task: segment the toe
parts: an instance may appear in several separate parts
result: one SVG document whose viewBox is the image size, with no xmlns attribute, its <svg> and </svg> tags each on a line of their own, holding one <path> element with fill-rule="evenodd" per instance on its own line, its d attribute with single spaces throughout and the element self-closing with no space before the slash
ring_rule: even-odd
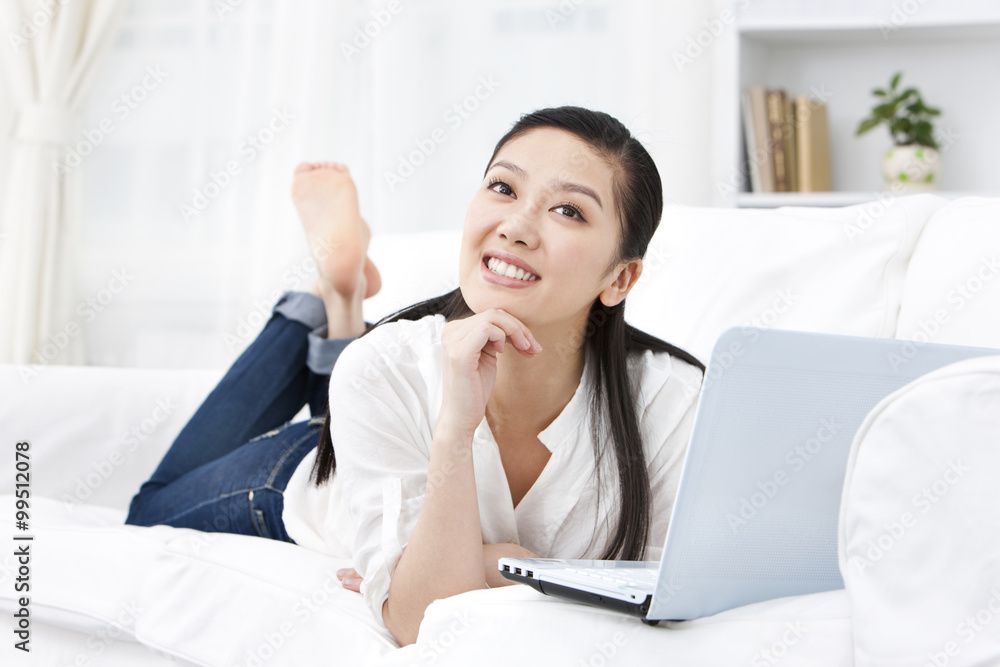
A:
<svg viewBox="0 0 1000 667">
<path fill-rule="evenodd" d="M 366 258 L 365 264 L 363 269 L 366 282 L 366 288 L 364 298 L 368 298 L 378 293 L 381 287 L 381 281 L 380 274 L 370 258 Z"/>
<path fill-rule="evenodd" d="M 304 173 L 305 172 L 310 171 L 316 168 L 315 163 L 305 162 L 300 162 L 294 171 L 294 174 Z"/>
</svg>

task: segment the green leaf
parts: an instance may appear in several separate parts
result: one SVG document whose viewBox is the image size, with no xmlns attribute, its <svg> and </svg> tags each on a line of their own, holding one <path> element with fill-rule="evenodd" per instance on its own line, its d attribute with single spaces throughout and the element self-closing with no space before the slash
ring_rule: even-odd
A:
<svg viewBox="0 0 1000 667">
<path fill-rule="evenodd" d="M 936 142 L 933 137 L 931 132 L 927 131 L 918 131 L 913 138 L 913 142 L 922 146 L 937 149 L 938 147 Z"/>
<path fill-rule="evenodd" d="M 872 94 L 875 96 L 882 97 L 886 96 L 886 91 L 880 88 L 877 88 L 872 91 Z"/>
<path fill-rule="evenodd" d="M 882 120 L 874 117 L 869 117 L 861 122 L 858 127 L 856 131 L 856 136 L 863 134 L 874 128 L 882 122 Z"/>
<path fill-rule="evenodd" d="M 890 84 L 890 88 L 894 91 L 896 88 L 902 75 L 901 71 L 895 74 L 892 78 Z"/>
<path fill-rule="evenodd" d="M 875 106 L 873 109 L 873 116 L 887 120 L 891 119 L 895 111 L 895 104 L 891 103 L 886 103 Z"/>
</svg>

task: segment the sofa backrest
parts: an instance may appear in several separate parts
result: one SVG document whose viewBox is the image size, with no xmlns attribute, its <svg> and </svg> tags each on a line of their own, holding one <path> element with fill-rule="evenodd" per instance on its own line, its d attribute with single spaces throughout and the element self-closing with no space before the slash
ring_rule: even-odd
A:
<svg viewBox="0 0 1000 667">
<path fill-rule="evenodd" d="M 1000 199 L 966 197 L 951 202 L 937 210 L 930 218 L 921 235 L 909 264 L 904 284 L 896 337 L 914 341 L 916 345 L 927 342 L 959 344 L 1000 348 Z"/>
<path fill-rule="evenodd" d="M 626 317 L 632 324 L 707 359 L 717 335 L 730 326 L 774 327 L 851 335 L 890 337 L 894 336 L 906 268 L 925 221 L 947 201 L 934 195 L 918 195 L 835 209 L 785 207 L 774 210 L 717 209 L 668 205 L 645 258 L 643 274 L 626 302 Z M 365 318 L 371 321 L 417 301 L 446 292 L 458 286 L 458 261 L 461 233 L 457 231 L 374 236 L 369 254 L 383 273 L 383 290 L 365 303 Z"/>
<path fill-rule="evenodd" d="M 925 221 L 945 201 L 937 196 L 925 195 L 839 208 L 781 208 L 773 210 L 718 209 L 669 206 L 647 252 L 644 274 L 628 299 L 627 316 L 632 323 L 707 360 L 716 339 L 726 328 L 737 326 L 776 328 L 861 336 L 890 337 L 894 335 L 906 267 Z"/>
</svg>

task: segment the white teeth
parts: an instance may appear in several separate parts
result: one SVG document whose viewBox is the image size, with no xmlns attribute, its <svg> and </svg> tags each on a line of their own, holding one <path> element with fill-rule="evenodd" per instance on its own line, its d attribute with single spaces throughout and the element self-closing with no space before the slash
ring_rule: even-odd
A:
<svg viewBox="0 0 1000 667">
<path fill-rule="evenodd" d="M 487 265 L 490 270 L 500 275 L 527 281 L 536 281 L 538 278 L 518 267 L 508 264 L 494 257 L 487 260 Z"/>
</svg>

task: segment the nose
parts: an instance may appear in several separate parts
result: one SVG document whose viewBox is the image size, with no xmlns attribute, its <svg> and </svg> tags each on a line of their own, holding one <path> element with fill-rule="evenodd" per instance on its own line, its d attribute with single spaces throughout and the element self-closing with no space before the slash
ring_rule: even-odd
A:
<svg viewBox="0 0 1000 667">
<path fill-rule="evenodd" d="M 523 206 L 509 212 L 497 227 L 497 235 L 514 244 L 520 243 L 530 248 L 535 247 L 538 242 L 538 230 L 540 221 L 541 207 L 535 203 L 526 202 Z"/>
</svg>

